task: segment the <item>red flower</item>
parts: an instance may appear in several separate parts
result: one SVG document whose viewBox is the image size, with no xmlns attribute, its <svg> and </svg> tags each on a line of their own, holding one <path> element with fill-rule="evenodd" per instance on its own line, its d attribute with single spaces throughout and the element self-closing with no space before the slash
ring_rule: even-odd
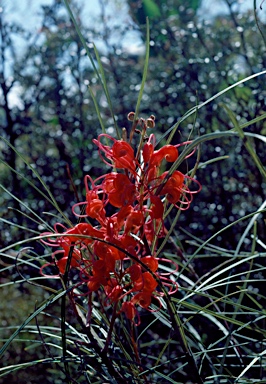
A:
<svg viewBox="0 0 266 384">
<path fill-rule="evenodd" d="M 97 260 L 93 262 L 92 276 L 88 276 L 88 280 L 87 285 L 90 291 L 94 291 L 98 290 L 101 286 L 106 286 L 108 283 L 110 271 L 114 270 L 115 262 L 114 260 L 109 260 Z"/>
<path fill-rule="evenodd" d="M 92 140 L 98 146 L 100 155 L 101 155 L 101 151 L 105 153 L 106 158 L 111 160 L 112 162 L 111 164 L 107 162 L 103 159 L 105 163 L 114 167 L 118 169 L 125 169 L 129 170 L 133 173 L 135 173 L 136 163 L 134 152 L 133 148 L 126 142 L 122 140 L 117 140 L 106 134 L 102 134 L 98 136 L 98 140 Z M 110 146 L 104 145 L 100 142 L 102 137 L 108 138 L 114 142 L 112 149 Z"/>
<path fill-rule="evenodd" d="M 65 256 L 60 259 L 56 261 L 56 265 L 58 268 L 61 274 L 64 274 L 66 269 L 67 264 L 69 256 Z M 70 267 L 73 268 L 78 268 L 80 264 L 79 265 L 79 260 L 80 260 L 76 255 L 72 255 L 71 261 L 70 263 Z"/>
<path fill-rule="evenodd" d="M 145 164 L 149 163 L 150 160 L 154 152 L 154 145 L 152 143 L 148 142 L 144 144 L 143 149 L 143 159 Z"/>
<path fill-rule="evenodd" d="M 142 274 L 144 281 L 144 285 L 142 290 L 145 292 L 149 292 L 152 293 L 154 291 L 158 284 L 151 274 L 149 272 L 145 272 Z"/>
<path fill-rule="evenodd" d="M 107 280 L 104 276 L 96 275 L 94 277 L 93 275 L 87 283 L 87 286 L 89 290 L 89 291 L 94 292 L 92 291 L 97 291 L 102 285 L 106 285 L 107 284 Z"/>
<path fill-rule="evenodd" d="M 125 234 L 119 238 L 119 243 L 120 247 L 124 249 L 130 254 L 136 257 L 137 253 L 137 249 L 139 248 L 139 243 L 136 239 L 129 235 Z M 123 254 L 123 258 L 127 255 L 121 251 L 120 250 L 120 254 Z"/>
<path fill-rule="evenodd" d="M 161 148 L 153 153 L 150 159 L 149 164 L 150 167 L 155 166 L 157 167 L 161 165 L 162 160 L 164 159 L 168 162 L 174 162 L 178 157 L 178 151 L 176 147 L 172 145 L 165 145 L 165 146 Z"/>
<path fill-rule="evenodd" d="M 164 207 L 162 202 L 160 198 L 157 196 L 150 194 L 149 196 L 152 204 L 151 211 L 151 215 L 152 219 L 163 219 Z"/>
<path fill-rule="evenodd" d="M 172 175 L 169 178 L 166 183 L 161 190 L 159 194 L 162 195 L 166 195 L 166 197 L 169 202 L 174 204 L 178 202 L 182 193 L 184 185 L 184 176 L 181 172 L 177 171 L 174 171 Z M 169 172 L 165 172 L 161 175 L 160 179 L 163 181 L 167 175 L 168 173 Z"/>
<path fill-rule="evenodd" d="M 130 275 L 131 281 L 134 282 L 138 281 L 141 277 L 142 274 L 140 265 L 136 264 L 134 264 L 128 268 L 127 271 Z"/>
<path fill-rule="evenodd" d="M 136 316 L 138 316 L 138 313 L 135 307 L 134 303 L 130 302 L 132 301 L 127 301 L 122 303 L 121 311 L 125 313 L 126 317 L 131 321 L 133 321 Z M 138 322 L 139 323 L 135 325 L 137 325 L 140 323 Z"/>
<path fill-rule="evenodd" d="M 144 220 L 143 213 L 140 211 L 132 211 L 128 216 L 125 223 L 125 227 L 124 232 L 125 234 L 132 233 L 136 234 L 143 225 L 144 224 Z"/>
<path fill-rule="evenodd" d="M 114 145 L 113 145 L 111 153 L 108 157 L 110 156 L 110 157 L 114 162 L 115 167 L 118 169 L 126 169 L 131 171 L 134 173 L 136 167 L 134 153 L 133 149 L 127 142 L 119 140 L 120 141 L 115 141 Z"/>
<path fill-rule="evenodd" d="M 110 270 L 111 272 L 114 268 L 114 265 L 116 260 L 120 260 L 120 257 L 118 249 L 100 241 L 96 241 L 93 248 L 95 254 L 100 260 L 104 260 L 106 264 Z"/>
<path fill-rule="evenodd" d="M 192 199 L 192 193 L 184 182 L 185 178 L 190 178 L 176 170 L 171 175 L 167 172 L 161 174 L 160 167 L 163 161 L 174 162 L 178 159 L 177 146 L 166 145 L 155 151 L 155 137 L 152 133 L 144 145 L 142 140 L 146 141 L 146 128 L 154 125 L 154 119 L 151 124 L 146 120 L 140 119 L 139 125 L 142 129 L 140 145 L 135 154 L 134 150 L 129 143 L 123 140 L 117 140 L 106 134 L 99 135 L 98 140 L 92 140 L 97 145 L 101 159 L 106 163 L 120 172 L 110 172 L 93 180 L 89 175 L 85 175 L 86 200 L 75 204 L 72 208 L 73 213 L 79 218 L 87 218 L 97 220 L 97 224 L 93 226 L 86 222 L 80 223 L 71 228 L 66 228 L 62 225 L 55 225 L 55 234 L 49 233 L 43 234 L 49 238 L 42 242 L 53 247 L 57 246 L 62 248 L 53 253 L 53 258 L 60 254 L 62 258 L 56 262 L 60 272 L 64 274 L 70 252 L 72 250 L 72 256 L 69 267 L 77 270 L 77 276 L 87 284 L 89 292 L 98 292 L 101 301 L 100 291 L 105 295 L 101 306 L 119 303 L 113 306 L 114 310 L 121 307 L 119 313 L 123 312 L 130 321 L 139 323 L 139 316 L 136 305 L 149 310 L 152 298 L 158 299 L 160 307 L 159 297 L 164 295 L 159 286 L 163 285 L 170 295 L 176 292 L 178 285 L 169 278 L 167 273 L 159 273 L 159 259 L 154 257 L 151 253 L 156 254 L 158 238 L 164 236 L 165 232 L 164 221 L 164 214 L 168 203 L 173 203 L 178 209 L 184 209 L 188 207 Z M 101 142 L 102 138 L 112 143 L 106 146 Z M 110 216 L 106 216 L 109 210 L 117 210 Z M 130 135 L 130 143 L 133 136 L 135 125 Z M 165 196 L 165 203 L 162 202 L 162 196 Z"/>
<path fill-rule="evenodd" d="M 156 272 L 158 268 L 159 262 L 158 264 L 158 259 L 152 256 L 144 256 L 146 257 L 142 257 L 141 260 L 152 272 Z"/>
<path fill-rule="evenodd" d="M 168 162 L 174 162 L 178 157 L 178 151 L 176 147 L 172 145 L 166 145 L 161 148 L 158 150 L 154 150 L 155 144 L 155 136 L 151 135 L 148 142 L 144 144 L 142 153 L 143 155 L 144 165 L 148 165 L 148 169 L 146 171 L 148 176 L 148 180 L 151 180 L 151 175 L 155 173 L 155 172 L 161 164 L 162 160 L 164 159 Z"/>
<path fill-rule="evenodd" d="M 85 237 L 81 237 L 80 235 L 99 238 L 103 239 L 104 235 L 102 231 L 100 231 L 92 226 L 91 224 L 87 223 L 79 223 L 74 227 L 68 230 L 61 236 L 69 242 L 72 243 L 80 242 L 78 243 L 90 244 L 94 242 L 94 239 L 87 238 Z"/>
<path fill-rule="evenodd" d="M 133 304 L 137 304 L 141 306 L 141 307 L 146 309 L 150 306 L 151 302 L 151 300 L 152 296 L 150 292 L 139 292 L 133 297 L 131 301 Z"/>
<path fill-rule="evenodd" d="M 118 208 L 129 205 L 133 204 L 135 200 L 136 194 L 136 187 L 129 179 L 125 174 L 113 173 L 106 175 L 103 185 L 103 189 L 108 195 L 109 203 Z"/>
<path fill-rule="evenodd" d="M 98 198 L 90 200 L 89 199 L 86 208 L 86 215 L 90 217 L 96 219 L 100 222 L 104 222 L 106 213 L 106 210 L 105 212 L 103 201 Z"/>
<path fill-rule="evenodd" d="M 116 286 L 112 287 L 108 285 L 105 288 L 105 292 L 109 301 L 113 303 L 117 302 L 120 298 L 120 297 L 123 293 L 123 289 L 118 283 Z"/>
</svg>

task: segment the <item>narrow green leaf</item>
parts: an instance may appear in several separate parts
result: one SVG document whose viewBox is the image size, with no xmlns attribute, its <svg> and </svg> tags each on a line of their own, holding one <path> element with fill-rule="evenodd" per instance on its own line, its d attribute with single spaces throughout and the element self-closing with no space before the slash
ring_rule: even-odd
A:
<svg viewBox="0 0 266 384">
<path fill-rule="evenodd" d="M 234 114 L 227 105 L 223 104 L 223 106 L 231 120 L 240 138 L 242 139 L 245 146 L 261 174 L 264 178 L 266 182 L 266 170 L 263 165 L 261 161 L 254 150 L 248 137 L 245 136 L 245 134 L 239 125 L 237 120 Z"/>
<path fill-rule="evenodd" d="M 60 208 L 57 202 L 51 192 L 49 188 L 46 184 L 42 179 L 38 172 L 33 168 L 22 154 L 12 145 L 7 141 L 4 137 L 0 136 L 0 139 L 4 141 L 6 145 L 12 149 L 16 154 L 23 161 L 36 177 L 44 188 L 49 196 L 53 204 L 53 205 L 62 216 L 66 222 L 67 223 L 70 225 L 72 224 Z M 9 194 L 11 193 L 9 192 L 8 192 Z"/>
<path fill-rule="evenodd" d="M 266 70 L 260 72 L 247 77 L 235 83 L 221 91 L 217 93 L 204 102 L 192 108 L 187 112 L 171 127 L 161 136 L 158 142 L 162 140 L 173 130 L 189 117 L 205 106 L 221 96 L 229 91 L 242 84 L 262 75 L 266 74 Z M 247 123 L 243 124 L 248 127 Z"/>
<path fill-rule="evenodd" d="M 104 91 L 109 107 L 113 120 L 115 128 L 117 133 L 119 133 L 116 120 L 114 114 L 110 96 L 105 78 L 105 77 L 101 61 L 97 50 L 94 44 L 94 50 L 100 70 L 100 73 L 98 70 L 96 66 L 93 58 L 90 52 L 87 44 L 82 34 L 78 24 L 74 15 L 71 9 L 67 0 L 63 0 L 72 21 L 79 37 L 82 44 L 90 61 L 98 79 Z"/>
<path fill-rule="evenodd" d="M 99 122 L 101 126 L 102 132 L 105 133 L 106 133 L 105 127 L 102 119 L 99 107 L 95 96 L 94 95 L 91 87 L 89 87 L 89 91 L 92 98 L 97 115 Z"/>
<path fill-rule="evenodd" d="M 28 317 L 21 325 L 10 337 L 6 343 L 4 344 L 0 350 L 0 358 L 3 354 L 7 349 L 11 343 L 27 325 L 40 313 L 49 306 L 58 300 L 68 292 L 66 291 L 59 291 L 58 295 L 53 295 L 41 306 Z"/>
<path fill-rule="evenodd" d="M 140 89 L 139 93 L 135 110 L 135 115 L 133 124 L 134 126 L 134 123 L 139 116 L 139 111 L 140 105 L 142 98 L 146 81 L 147 76 L 149 59 L 150 41 L 149 21 L 147 17 L 146 24 L 147 24 L 146 29 L 146 52 L 144 66 L 142 80 Z"/>
</svg>

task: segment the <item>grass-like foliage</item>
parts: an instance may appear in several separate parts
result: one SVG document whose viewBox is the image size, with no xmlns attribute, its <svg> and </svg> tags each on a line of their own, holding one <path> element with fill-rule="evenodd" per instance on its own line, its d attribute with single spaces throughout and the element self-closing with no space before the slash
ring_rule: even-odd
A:
<svg viewBox="0 0 266 384">
<path fill-rule="evenodd" d="M 27 372 L 44 383 L 235 383 L 249 383 L 266 382 L 265 367 L 265 310 L 266 298 L 264 294 L 266 245 L 258 232 L 258 222 L 266 211 L 266 202 L 254 207 L 254 211 L 232 222 L 204 241 L 187 232 L 183 233 L 191 252 L 186 252 L 177 232 L 178 221 L 181 215 L 189 215 L 192 201 L 196 204 L 202 193 L 196 171 L 208 168 L 213 162 L 224 161 L 227 156 L 220 156 L 201 164 L 200 155 L 209 141 L 236 138 L 244 144 L 246 150 L 266 183 L 266 170 L 252 144 L 252 136 L 265 143 L 265 137 L 244 130 L 248 127 L 266 118 L 266 113 L 241 125 L 228 106 L 219 105 L 226 111 L 228 121 L 233 128 L 200 136 L 192 130 L 191 135 L 181 143 L 172 142 L 180 124 L 193 116 L 195 123 L 200 110 L 223 94 L 266 73 L 261 72 L 239 81 L 187 112 L 163 135 L 155 136 L 155 116 L 141 118 L 141 102 L 148 71 L 149 51 L 149 25 L 147 20 L 147 49 L 141 87 L 134 112 L 128 114 L 130 130 L 117 126 L 103 66 L 95 46 L 96 62 L 92 57 L 66 0 L 66 6 L 93 66 L 108 103 L 116 134 L 112 136 L 106 133 L 98 104 L 91 87 L 90 91 L 103 132 L 93 140 L 103 166 L 103 173 L 96 178 L 92 175 L 85 175 L 84 197 L 73 204 L 71 217 L 63 212 L 48 187 L 25 156 L 3 138 L 3 142 L 12 149 L 32 174 L 32 178 L 17 174 L 49 203 L 53 214 L 40 214 L 14 195 L 22 210 L 15 213 L 24 215 L 36 225 L 34 230 L 17 225 L 17 230 L 25 233 L 25 238 L 1 249 L 1 355 L 0 382 L 28 382 Z M 228 249 L 213 243 L 220 234 L 238 226 L 241 221 L 246 227 L 235 249 Z M 247 238 L 251 239 L 249 250 L 242 248 Z M 1 185 L 3 193 L 10 194 L 9 189 Z M 215 194 L 215 178 L 210 186 Z"/>
</svg>

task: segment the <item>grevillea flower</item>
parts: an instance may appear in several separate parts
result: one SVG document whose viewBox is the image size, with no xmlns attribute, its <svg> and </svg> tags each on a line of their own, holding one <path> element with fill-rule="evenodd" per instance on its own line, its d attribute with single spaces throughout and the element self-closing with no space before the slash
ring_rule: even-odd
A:
<svg viewBox="0 0 266 384">
<path fill-rule="evenodd" d="M 174 162 L 178 157 L 178 151 L 176 147 L 172 145 L 166 145 L 158 150 L 154 150 L 155 144 L 155 139 L 154 135 L 151 135 L 148 142 L 144 144 L 142 154 L 145 167 L 145 174 L 146 182 L 149 183 L 156 179 L 158 175 L 159 169 L 164 158 L 168 162 Z"/>
<path fill-rule="evenodd" d="M 142 211 L 138 210 L 136 211 L 132 210 L 126 219 L 125 224 L 125 228 L 124 230 L 125 234 L 136 234 L 144 224 L 144 216 Z"/>
<path fill-rule="evenodd" d="M 64 239 L 70 243 L 78 243 L 82 242 L 84 244 L 92 244 L 94 240 L 90 237 L 102 238 L 103 240 L 105 234 L 92 226 L 91 224 L 87 223 L 79 223 L 74 227 L 67 230 L 63 237 L 63 239 Z"/>
<path fill-rule="evenodd" d="M 120 169 L 126 169 L 130 170 L 135 171 L 135 163 L 134 150 L 126 141 L 116 140 L 112 148 L 112 153 L 110 157 L 114 162 L 114 164 L 115 168 Z"/>
<path fill-rule="evenodd" d="M 104 162 L 111 165 L 115 168 L 120 169 L 127 169 L 134 173 L 136 166 L 136 160 L 134 155 L 134 151 L 130 144 L 122 140 L 116 140 L 110 136 L 106 134 L 102 134 L 98 136 L 98 140 L 92 140 L 98 146 L 100 155 L 102 158 L 101 152 L 103 152 L 106 158 L 112 161 L 111 163 L 106 162 L 103 157 Z M 112 147 L 102 144 L 101 139 L 104 137 L 111 140 L 114 143 Z"/>
<path fill-rule="evenodd" d="M 45 233 L 42 240 L 46 245 L 59 248 L 52 255 L 60 274 L 65 274 L 68 263 L 72 270 L 76 270 L 80 284 L 86 284 L 89 293 L 93 292 L 100 299 L 103 306 L 112 304 L 117 316 L 122 313 L 131 321 L 138 325 L 140 321 L 137 306 L 151 311 L 150 305 L 156 300 L 160 303 L 160 298 L 166 290 L 169 294 L 175 293 L 178 286 L 171 278 L 170 273 L 160 272 L 160 263 L 168 262 L 173 266 L 172 271 L 177 271 L 177 265 L 171 260 L 165 260 L 156 256 L 158 238 L 165 235 L 164 215 L 168 205 L 172 204 L 179 209 L 187 209 L 192 199 L 192 192 L 188 189 L 187 181 L 195 181 L 177 170 L 171 173 L 161 171 L 162 164 L 173 163 L 178 159 L 178 152 L 177 145 L 165 145 L 159 149 L 155 149 L 155 137 L 152 133 L 147 139 L 146 129 L 154 126 L 154 117 L 146 120 L 141 119 L 140 126 L 142 130 L 140 144 L 135 151 L 127 140 L 117 140 L 106 134 L 99 135 L 98 139 L 92 141 L 97 145 L 101 159 L 111 167 L 111 171 L 93 180 L 89 175 L 85 176 L 86 197 L 84 201 L 76 203 L 72 208 L 73 213 L 81 222 L 71 228 L 67 228 L 60 224 L 55 224 L 54 233 Z M 133 130 L 130 135 L 130 142 L 134 134 Z M 92 218 L 94 225 L 89 222 Z M 107 215 L 110 211 L 115 213 Z"/>
<path fill-rule="evenodd" d="M 168 178 L 167 182 L 164 185 L 159 194 L 161 195 L 165 195 L 168 201 L 173 204 L 177 203 L 180 199 L 183 190 L 185 177 L 182 173 L 178 171 L 174 171 L 172 175 Z M 168 172 L 164 172 L 159 178 L 163 181 L 168 174 Z"/>
<path fill-rule="evenodd" d="M 159 197 L 152 194 L 149 194 L 149 197 L 151 202 L 151 206 L 150 211 L 151 209 L 151 215 L 150 215 L 152 219 L 160 219 L 163 217 L 164 207 L 162 202 L 160 198 Z"/>
<path fill-rule="evenodd" d="M 91 218 L 104 221 L 106 214 L 106 212 L 104 208 L 104 204 L 103 201 L 98 198 L 94 198 L 96 199 L 90 199 L 87 204 L 86 209 L 86 215 Z"/>
<path fill-rule="evenodd" d="M 178 151 L 176 147 L 172 145 L 165 145 L 165 146 L 161 148 L 158 150 L 154 151 L 150 157 L 149 161 L 148 163 L 150 167 L 154 166 L 158 167 L 160 166 L 163 159 L 164 159 L 169 162 L 174 162 L 178 157 Z"/>
<path fill-rule="evenodd" d="M 134 203 L 135 198 L 136 194 L 136 187 L 129 179 L 125 174 L 113 173 L 106 175 L 103 185 L 104 190 L 108 195 L 108 201 L 115 207 L 120 208 Z"/>
<path fill-rule="evenodd" d="M 141 258 L 142 263 L 144 263 L 152 272 L 156 272 L 158 268 L 159 264 L 159 263 L 158 259 L 152 256 L 146 256 Z"/>
<path fill-rule="evenodd" d="M 127 318 L 133 322 L 135 317 L 137 316 L 138 318 L 138 323 L 137 321 L 136 325 L 139 325 L 140 321 L 139 320 L 139 316 L 134 303 L 130 301 L 126 301 L 122 303 L 121 312 L 124 312 Z"/>
<path fill-rule="evenodd" d="M 67 256 L 64 256 L 60 259 L 56 261 L 56 265 L 58 268 L 61 274 L 64 274 L 66 269 L 67 264 L 69 256 L 69 252 Z M 78 268 L 80 264 L 80 260 L 76 255 L 76 251 L 75 253 L 72 257 L 70 263 L 70 268 Z"/>
</svg>

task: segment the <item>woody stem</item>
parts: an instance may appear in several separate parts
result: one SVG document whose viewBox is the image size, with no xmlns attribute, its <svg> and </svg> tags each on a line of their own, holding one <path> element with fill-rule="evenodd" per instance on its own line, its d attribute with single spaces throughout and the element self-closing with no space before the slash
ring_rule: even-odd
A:
<svg viewBox="0 0 266 384">
<path fill-rule="evenodd" d="M 109 329 L 105 344 L 104 348 L 102 349 L 102 353 L 107 353 L 107 352 L 111 339 L 114 326 L 114 323 L 117 316 L 117 311 L 116 313 L 118 302 L 115 302 L 114 304 L 112 316 L 109 327 Z"/>
</svg>

